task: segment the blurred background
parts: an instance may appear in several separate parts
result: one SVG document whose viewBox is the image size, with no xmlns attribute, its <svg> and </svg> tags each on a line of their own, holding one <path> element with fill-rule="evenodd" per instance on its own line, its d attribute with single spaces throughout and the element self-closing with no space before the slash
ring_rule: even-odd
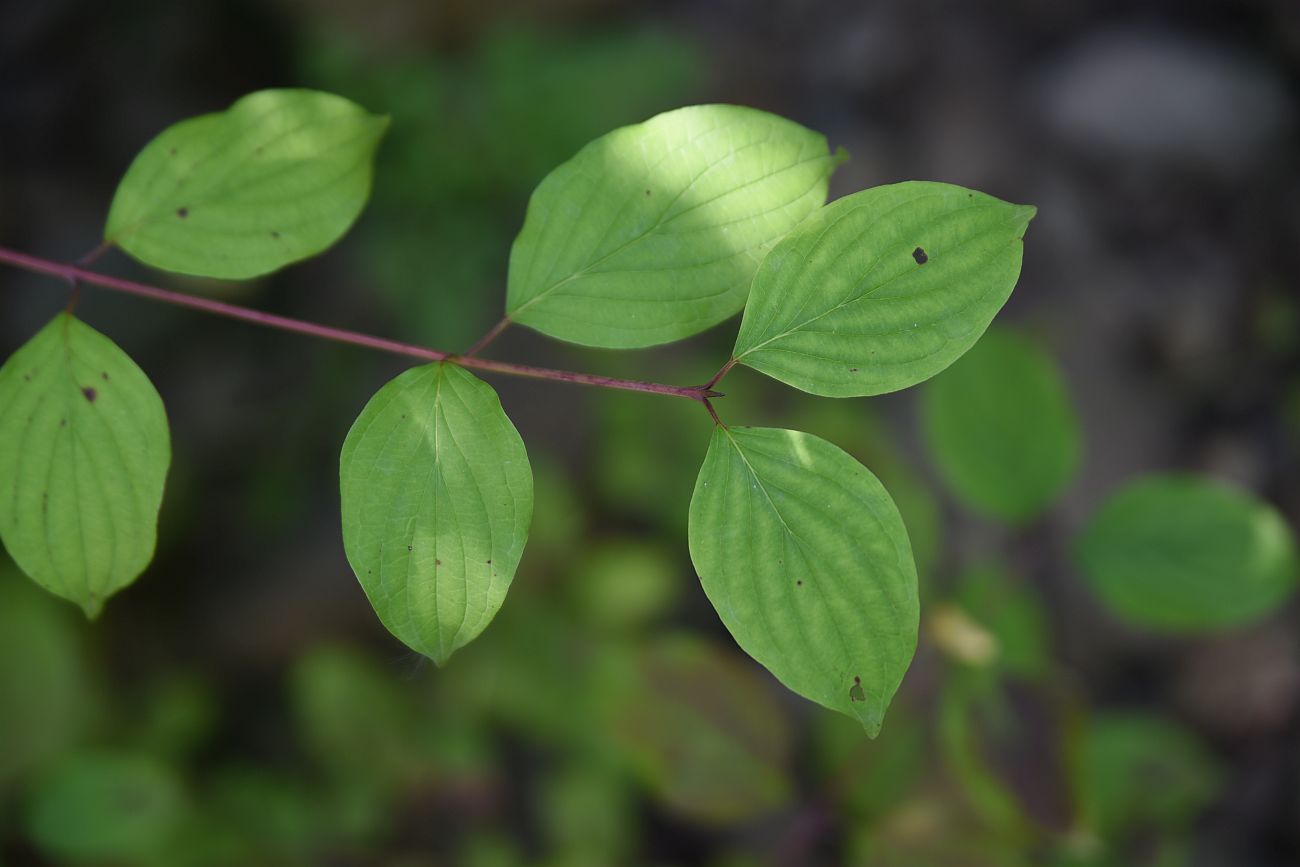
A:
<svg viewBox="0 0 1300 867">
<path fill-rule="evenodd" d="M 726 378 L 725 421 L 806 429 L 849 450 L 884 480 L 903 512 L 922 573 L 922 644 L 880 738 L 787 692 L 734 645 L 702 593 L 686 552 L 686 508 L 712 423 L 689 401 L 492 378 L 528 448 L 538 488 L 532 537 L 504 609 L 483 635 L 439 671 L 389 637 L 342 556 L 336 458 L 350 422 L 401 360 L 87 290 L 78 314 L 129 352 L 154 380 L 170 411 L 174 453 L 156 562 L 92 624 L 0 560 L 0 864 L 13 865 L 711 865 L 1294 865 L 1300 863 L 1300 610 L 1293 592 L 1231 629 L 1149 629 L 1095 591 L 1079 566 L 1078 539 L 1099 506 L 1126 484 L 1151 472 L 1190 471 L 1230 483 L 1276 508 L 1293 528 L 1300 511 L 1300 168 L 1297 152 L 1300 8 L 1293 0 L 1087 2 L 575 0 L 309 0 L 95 3 L 0 3 L 0 245 L 67 262 L 95 247 L 116 182 L 136 152 L 166 126 L 267 86 L 303 86 L 338 92 L 394 120 L 379 155 L 373 200 L 354 230 L 331 252 L 272 277 L 235 286 L 166 276 L 111 253 L 97 267 L 116 274 L 454 351 L 465 349 L 502 314 L 508 250 L 533 186 L 592 137 L 683 103 L 743 102 L 794 118 L 853 154 L 832 180 L 832 197 L 905 178 L 949 181 L 1040 208 L 1026 238 L 1024 272 L 999 326 L 1052 384 L 1060 469 L 1045 490 L 1024 492 L 994 474 L 974 492 L 944 468 L 931 385 L 871 400 L 819 401 L 739 368 Z M 735 319 L 687 342 L 637 353 L 584 350 L 512 328 L 487 353 L 490 357 L 682 384 L 703 382 L 729 354 Z M 66 302 L 57 280 L 0 272 L 0 352 L 11 353 Z"/>
</svg>

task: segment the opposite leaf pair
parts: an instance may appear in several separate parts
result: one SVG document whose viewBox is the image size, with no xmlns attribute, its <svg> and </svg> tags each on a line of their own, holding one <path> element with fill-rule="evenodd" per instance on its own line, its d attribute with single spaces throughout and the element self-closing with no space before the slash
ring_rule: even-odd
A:
<svg viewBox="0 0 1300 867">
<path fill-rule="evenodd" d="M 863 191 L 823 208 L 828 175 L 843 157 L 830 155 L 823 138 L 781 118 L 734 106 L 697 106 L 673 111 L 597 139 L 538 186 L 511 257 L 507 317 L 555 337 L 594 346 L 632 348 L 687 337 L 745 308 L 734 359 L 812 393 L 841 396 L 879 394 L 917 383 L 949 365 L 978 339 L 1011 291 L 1020 268 L 1021 236 L 1034 211 L 949 185 L 912 182 Z M 874 735 L 915 650 L 918 616 L 916 572 L 905 528 L 890 497 L 874 476 L 840 449 L 807 433 L 717 426 L 689 512 L 691 553 L 706 593 L 739 644 L 799 694 L 855 717 Z M 528 497 L 508 477 L 527 466 L 522 446 L 488 387 L 448 362 L 404 374 L 380 391 L 355 424 L 343 452 L 344 533 L 350 560 L 380 617 L 408 645 L 440 662 L 477 633 L 500 604 L 527 534 Z M 454 381 L 457 389 L 482 389 L 485 398 L 475 411 L 447 412 L 437 394 Z"/>
<path fill-rule="evenodd" d="M 1019 274 L 1022 236 L 1033 210 L 945 184 L 905 183 L 859 192 L 823 208 L 829 176 L 844 155 L 830 153 L 823 137 L 787 120 L 752 109 L 714 105 L 678 109 L 596 139 L 538 186 L 511 256 L 506 318 L 558 338 L 591 346 L 630 349 L 685 338 L 746 309 L 729 367 L 739 362 L 813 394 L 854 397 L 898 390 L 933 376 L 972 346 L 1008 297 Z M 889 496 L 871 473 L 839 449 L 808 434 L 718 424 L 691 504 L 691 552 L 706 592 L 739 644 L 799 694 L 858 718 L 873 735 L 914 651 L 917 627 L 916 574 L 907 533 Z M 492 390 L 450 357 L 406 372 L 377 392 L 350 431 L 341 456 L 343 534 L 349 561 L 381 620 L 403 642 L 441 663 L 482 630 L 501 605 L 527 538 L 533 503 L 531 473 L 523 444 Z M 371 157 L 387 123 L 340 98 L 308 91 L 266 91 L 241 99 L 229 111 L 180 123 L 152 141 L 128 171 L 111 210 L 105 238 L 146 263 L 185 273 L 236 279 L 266 273 L 330 246 L 355 219 L 369 191 Z M 153 388 L 126 358 L 80 366 L 72 341 L 112 343 L 63 315 L 0 370 L 6 420 L 0 430 L 0 485 L 14 492 L 0 512 L 0 531 L 19 564 L 43 585 L 96 611 L 108 593 L 133 580 L 152 554 L 154 525 L 167 463 L 166 421 Z M 121 363 L 130 415 L 90 396 L 85 377 L 118 375 Z M 52 394 L 71 412 L 72 426 L 60 440 Z M 82 535 L 80 567 L 62 547 L 69 533 Z M 23 390 L 29 369 L 49 380 L 46 387 Z M 43 510 L 47 498 L 63 506 L 54 519 Z M 35 464 L 28 425 L 42 446 Z"/>
</svg>

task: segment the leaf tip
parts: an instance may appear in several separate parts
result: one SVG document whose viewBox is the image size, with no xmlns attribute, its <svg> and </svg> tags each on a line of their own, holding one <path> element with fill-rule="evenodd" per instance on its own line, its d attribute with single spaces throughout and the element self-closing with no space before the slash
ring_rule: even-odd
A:
<svg viewBox="0 0 1300 867">
<path fill-rule="evenodd" d="M 1019 234 L 1022 235 L 1030 222 L 1036 217 L 1038 208 L 1032 205 L 1015 205 L 1013 208 L 1013 223 L 1017 226 Z"/>
<path fill-rule="evenodd" d="M 102 613 L 104 605 L 104 599 L 98 594 L 93 592 L 88 595 L 86 599 L 79 604 L 88 621 L 93 622 L 97 620 Z"/>
</svg>

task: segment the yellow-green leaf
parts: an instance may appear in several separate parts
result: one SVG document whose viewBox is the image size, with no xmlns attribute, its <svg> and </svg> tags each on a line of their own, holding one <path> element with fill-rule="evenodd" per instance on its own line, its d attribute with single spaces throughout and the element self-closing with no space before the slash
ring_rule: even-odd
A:
<svg viewBox="0 0 1300 867">
<path fill-rule="evenodd" d="M 865 396 L 895 391 L 923 381 L 951 364 L 975 343 L 1010 295 L 1020 272 L 1023 234 L 1036 209 L 1004 202 L 985 194 L 942 183 L 908 182 L 865 190 L 837 200 L 809 218 L 770 251 L 757 272 L 733 355 L 742 363 L 806 392 L 833 397 Z"/>
<path fill-rule="evenodd" d="M 695 488 L 689 515 L 690 553 L 705 592 L 739 645 L 792 690 L 820 704 L 858 719 L 872 737 L 880 730 L 885 711 L 899 685 L 915 650 L 918 624 L 917 578 L 908 536 L 895 505 L 874 475 L 842 450 L 819 438 L 793 431 L 761 428 L 716 428 Z"/>
<path fill-rule="evenodd" d="M 262 90 L 239 99 L 226 111 L 199 116 L 175 124 L 153 139 L 134 160 L 117 189 L 105 228 L 105 238 L 146 264 L 175 272 L 228 279 L 242 279 L 264 274 L 321 252 L 338 240 L 358 217 L 370 193 L 373 155 L 388 125 L 388 118 L 371 115 L 350 101 L 334 95 L 308 90 Z"/>
<path fill-rule="evenodd" d="M 533 506 L 532 474 L 522 440 L 504 412 L 493 389 L 453 363 L 441 362 L 407 370 L 380 389 L 366 406 L 348 434 L 341 454 L 341 501 L 344 543 L 348 560 L 382 622 L 401 642 L 441 664 L 485 628 L 502 604 L 526 542 Z"/>
<path fill-rule="evenodd" d="M 829 176 L 843 156 L 829 154 L 825 138 L 788 120 L 755 109 L 728 105 L 701 105 L 674 110 L 599 137 L 545 178 L 531 197 L 524 225 L 511 251 L 507 303 L 508 317 L 550 336 L 590 346 L 630 349 L 664 343 L 695 334 L 738 312 L 744 304 L 753 274 L 766 249 L 825 201 Z"/>
<path fill-rule="evenodd" d="M 158 515 L 170 458 L 169 430 L 162 401 L 144 372 L 112 341 L 67 313 L 60 313 L 0 368 L 0 536 L 17 565 L 43 588 L 79 604 L 90 618 L 99 613 L 107 597 L 136 579 L 154 556 Z"/>
</svg>

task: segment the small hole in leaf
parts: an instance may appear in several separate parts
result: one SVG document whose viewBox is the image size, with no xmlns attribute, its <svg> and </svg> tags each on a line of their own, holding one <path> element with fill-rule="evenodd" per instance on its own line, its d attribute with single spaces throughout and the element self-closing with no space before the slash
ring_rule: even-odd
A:
<svg viewBox="0 0 1300 867">
<path fill-rule="evenodd" d="M 861 678 L 855 675 L 854 683 L 849 692 L 850 700 L 853 702 L 865 701 L 865 692 L 861 685 Z"/>
</svg>

